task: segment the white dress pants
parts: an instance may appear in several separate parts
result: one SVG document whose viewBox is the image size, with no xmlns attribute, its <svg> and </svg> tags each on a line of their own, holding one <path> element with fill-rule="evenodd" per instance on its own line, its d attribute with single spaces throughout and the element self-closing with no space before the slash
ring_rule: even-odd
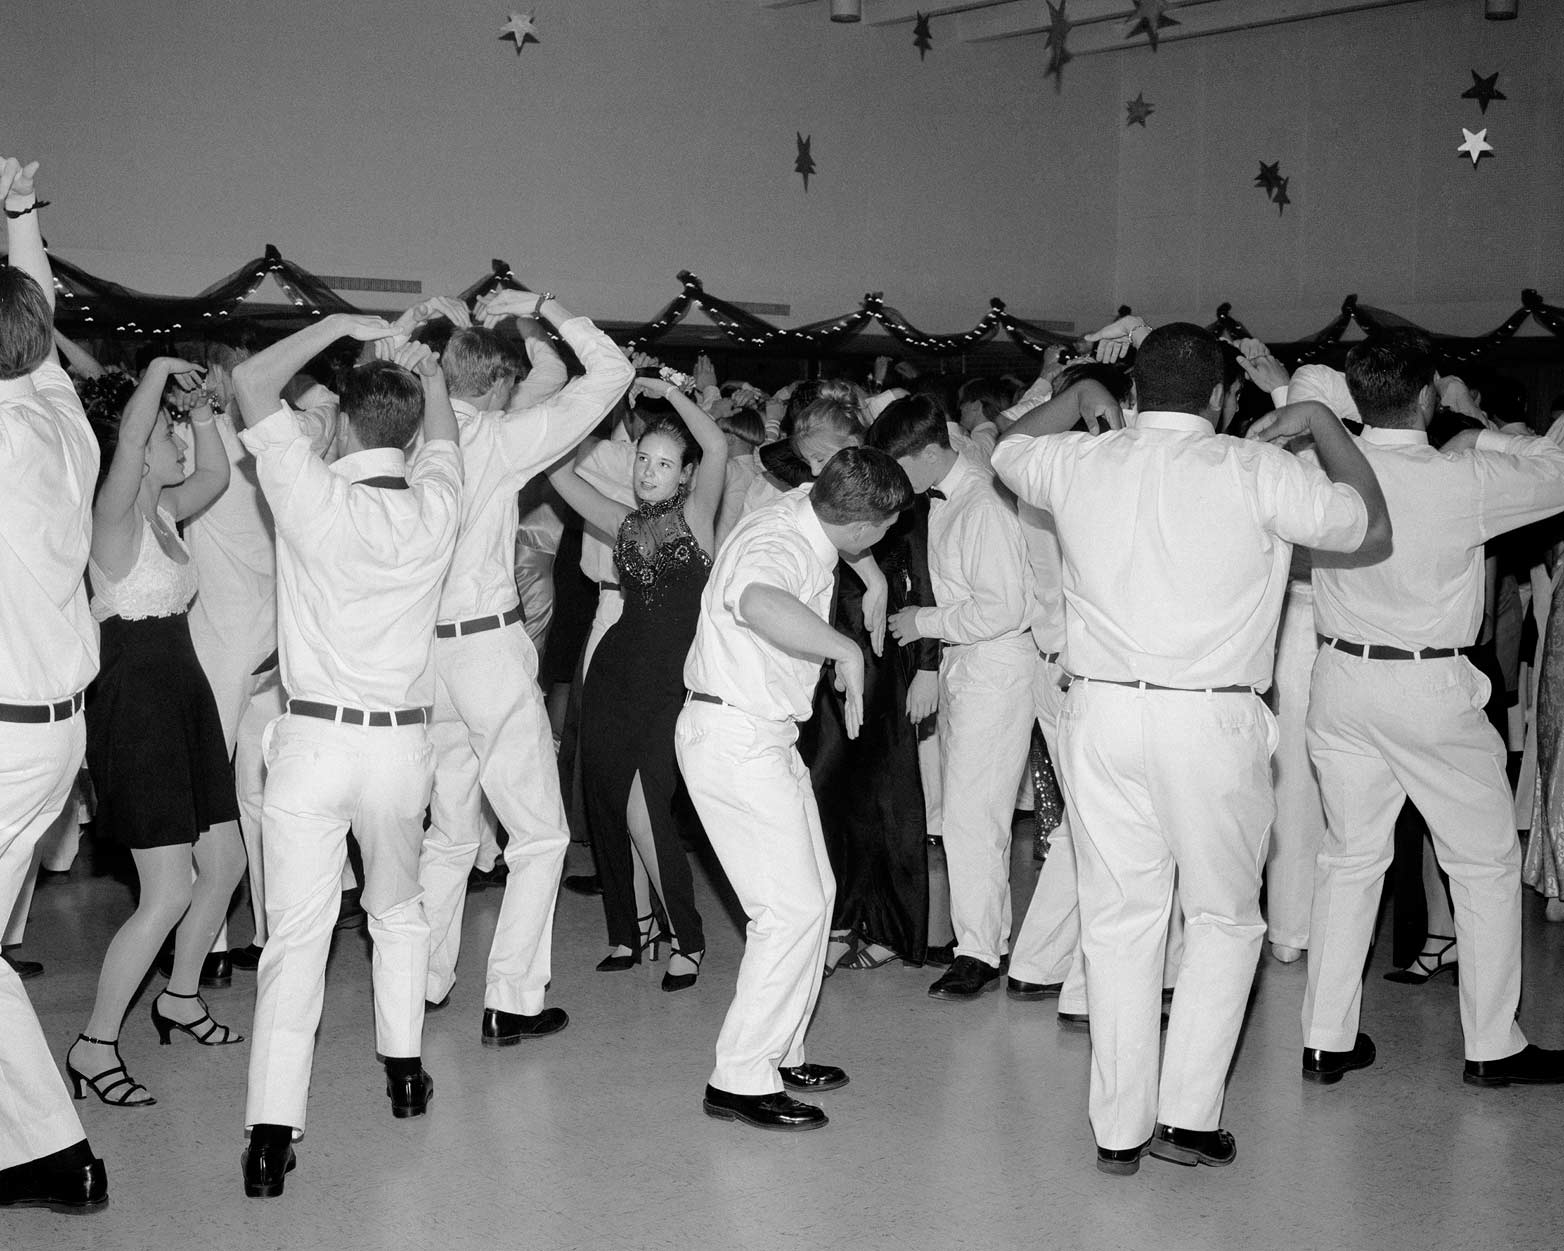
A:
<svg viewBox="0 0 1564 1251">
<path fill-rule="evenodd" d="M 1032 686 L 1038 655 L 1028 635 L 1009 639 L 946 648 L 941 664 L 938 732 L 941 750 L 942 836 L 950 885 L 950 907 L 957 952 L 996 967 L 1009 950 L 1011 903 L 1009 880 L 1011 833 L 1017 791 L 1026 768 L 1034 712 Z"/>
<path fill-rule="evenodd" d="M 268 1123 L 303 1129 L 316 1033 L 322 1013 L 327 956 L 337 915 L 348 828 L 352 827 L 365 866 L 362 902 L 373 947 L 372 977 L 378 1054 L 389 1059 L 420 1056 L 430 938 L 417 875 L 423 812 L 429 797 L 434 762 L 427 728 L 421 724 L 387 727 L 354 726 L 290 714 L 272 723 L 265 746 L 267 769 L 263 810 L 269 935 L 259 966 L 245 1124 Z"/>
<path fill-rule="evenodd" d="M 796 749 L 797 724 L 762 720 L 728 706 L 694 701 L 687 703 L 676 724 L 676 754 L 691 797 L 718 858 L 747 915 L 746 942 L 733 999 L 717 1041 L 712 1087 L 738 1095 L 764 1095 L 782 1090 L 778 1067 L 805 1063 L 804 1038 L 821 985 L 835 890 L 809 773 Z"/>
<path fill-rule="evenodd" d="M 235 787 L 240 814 L 239 823 L 247 858 L 250 901 L 254 927 L 253 944 L 264 947 L 268 934 L 265 906 L 265 871 L 262 847 L 263 798 L 266 769 L 262 745 L 266 727 L 283 714 L 286 702 L 278 669 L 274 668 L 258 677 L 237 726 L 234 750 Z"/>
<path fill-rule="evenodd" d="M 1326 828 L 1319 785 L 1309 758 L 1304 729 L 1315 657 L 1319 649 L 1314 621 L 1312 588 L 1306 583 L 1289 583 L 1280 624 L 1273 682 L 1273 708 L 1277 717 L 1279 740 L 1272 767 L 1277 812 L 1266 862 L 1266 882 L 1268 937 L 1272 943 L 1300 949 L 1308 949 L 1315 863 Z"/>
<path fill-rule="evenodd" d="M 436 693 L 432 735 L 436 761 L 431 816 L 418 870 L 432 935 L 427 998 L 437 1003 L 454 985 L 469 873 L 474 866 L 486 818 L 481 805 L 485 797 L 509 836 L 504 852 L 508 874 L 489 957 L 485 1007 L 532 1016 L 541 1011 L 551 972 L 552 927 L 559 883 L 569 839 L 550 727 L 537 681 L 537 656 L 525 631 L 514 625 L 492 631 L 436 640 Z"/>
<path fill-rule="evenodd" d="M 33 865 L 35 847 L 67 803 L 85 749 L 85 720 L 79 715 L 68 720 L 43 724 L 0 723 L 0 918 L 9 914 Z M 86 1137 L 24 987 L 10 966 L 0 961 L 0 1169 L 22 1164 L 71 1146 Z"/>
<path fill-rule="evenodd" d="M 1521 859 L 1505 768 L 1505 745 L 1484 714 L 1490 682 L 1463 657 L 1408 662 L 1362 660 L 1325 646 L 1316 660 L 1308 720 L 1309 752 L 1320 778 L 1328 829 L 1317 862 L 1306 992 L 1302 1015 L 1305 1047 L 1340 1051 L 1353 1047 L 1360 1022 L 1364 965 L 1386 871 L 1392 857 L 1395 818 L 1409 796 L 1427 822 L 1439 863 L 1448 875 L 1460 960 L 1459 1002 L 1467 1060 L 1503 1059 L 1527 1044 L 1515 1019 L 1521 987 Z"/>
<path fill-rule="evenodd" d="M 1059 718 L 1060 777 L 1075 838 L 1080 898 L 1080 920 L 1092 1033 L 1091 1120 L 1099 1148 L 1123 1150 L 1145 1143 L 1157 1122 L 1197 1132 L 1219 1128 L 1226 1075 L 1235 1049 L 1264 934 L 1258 899 L 1265 842 L 1274 813 L 1269 760 L 1276 743 L 1275 720 L 1259 698 L 1247 694 L 1150 691 L 1076 679 L 1066 696 Z M 1159 1079 L 1160 995 L 1175 876 L 1185 923 L 1184 950 Z"/>
</svg>

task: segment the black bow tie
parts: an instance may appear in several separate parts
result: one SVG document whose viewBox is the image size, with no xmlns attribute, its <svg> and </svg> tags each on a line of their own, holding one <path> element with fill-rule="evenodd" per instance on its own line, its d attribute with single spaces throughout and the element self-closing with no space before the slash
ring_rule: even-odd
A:
<svg viewBox="0 0 1564 1251">
<path fill-rule="evenodd" d="M 943 501 L 948 499 L 947 495 L 937 488 L 931 487 L 926 493 L 930 500 L 939 500 Z"/>
</svg>

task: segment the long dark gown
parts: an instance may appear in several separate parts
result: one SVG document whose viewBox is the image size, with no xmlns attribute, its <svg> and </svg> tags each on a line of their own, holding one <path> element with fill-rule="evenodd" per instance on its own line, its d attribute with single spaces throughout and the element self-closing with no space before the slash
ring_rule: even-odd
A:
<svg viewBox="0 0 1564 1251">
<path fill-rule="evenodd" d="M 622 616 L 606 632 L 595 653 L 584 684 L 580 749 L 584 791 L 600 876 L 610 945 L 638 950 L 640 943 L 632 881 L 631 847 L 625 809 L 634 777 L 639 772 L 653 833 L 664 908 L 679 951 L 704 951 L 703 925 L 695 904 L 692 877 L 674 807 L 681 782 L 674 749 L 675 724 L 685 696 L 683 666 L 697 627 L 700 599 L 712 563 L 683 520 L 684 493 L 669 500 L 641 506 L 622 522 L 614 550 L 624 601 Z"/>
</svg>

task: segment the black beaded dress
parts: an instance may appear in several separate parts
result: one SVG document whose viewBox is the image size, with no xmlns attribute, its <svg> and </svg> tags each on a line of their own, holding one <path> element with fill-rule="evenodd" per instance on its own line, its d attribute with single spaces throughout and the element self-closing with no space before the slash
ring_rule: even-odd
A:
<svg viewBox="0 0 1564 1251">
<path fill-rule="evenodd" d="M 676 809 L 681 783 L 674 748 L 675 725 L 686 694 L 682 670 L 696 631 L 701 597 L 712 563 L 684 520 L 685 491 L 670 499 L 642 505 L 622 521 L 614 549 L 624 601 L 623 614 L 605 634 L 588 669 L 583 692 L 581 754 L 586 807 L 596 849 L 610 945 L 637 950 L 639 943 L 626 806 L 635 775 L 639 773 L 653 832 L 663 906 L 680 951 L 704 951 L 704 938 Z"/>
</svg>

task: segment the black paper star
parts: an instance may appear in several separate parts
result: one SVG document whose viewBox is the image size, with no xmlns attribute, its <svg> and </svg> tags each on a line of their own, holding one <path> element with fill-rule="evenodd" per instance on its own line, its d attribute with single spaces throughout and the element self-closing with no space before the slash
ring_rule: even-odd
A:
<svg viewBox="0 0 1564 1251">
<path fill-rule="evenodd" d="M 1147 120 L 1156 107 L 1143 99 L 1143 93 L 1138 93 L 1136 98 L 1126 102 L 1127 116 L 1126 127 L 1137 124 L 1145 128 Z"/>
<path fill-rule="evenodd" d="M 796 149 L 795 172 L 802 176 L 805 190 L 807 193 L 810 176 L 816 172 L 816 166 L 811 153 L 811 144 L 812 136 L 806 137 L 796 131 Z"/>
<path fill-rule="evenodd" d="M 927 53 L 932 47 L 932 37 L 930 27 L 930 18 L 925 14 L 919 11 L 916 15 L 913 44 L 920 51 L 920 60 L 924 59 Z"/>
<path fill-rule="evenodd" d="M 1264 189 L 1268 198 L 1272 197 L 1281 180 L 1279 161 L 1272 163 L 1259 162 L 1260 171 L 1254 180 L 1254 185 Z"/>
<path fill-rule="evenodd" d="M 1057 7 L 1052 0 L 1046 0 L 1050 23 L 1045 36 L 1045 46 L 1050 52 L 1049 63 L 1044 76 L 1053 76 L 1056 81 L 1056 91 L 1062 89 L 1062 68 L 1072 57 L 1066 46 L 1066 40 L 1073 24 L 1064 14 L 1068 0 L 1061 0 Z"/>
<path fill-rule="evenodd" d="M 1145 33 L 1152 51 L 1156 51 L 1158 47 L 1160 29 L 1180 24 L 1177 20 L 1167 16 L 1164 10 L 1168 0 L 1133 0 L 1136 16 L 1130 24 L 1124 37 L 1126 40 L 1134 38 L 1137 34 Z"/>
<path fill-rule="evenodd" d="M 1489 103 L 1495 100 L 1506 100 L 1507 96 L 1496 88 L 1498 72 L 1483 78 L 1474 70 L 1470 72 L 1474 83 L 1467 91 L 1463 92 L 1461 98 L 1475 99 L 1479 104 L 1481 111 L 1485 114 Z"/>
<path fill-rule="evenodd" d="M 1274 203 L 1278 206 L 1279 216 L 1284 212 L 1285 206 L 1291 202 L 1287 192 L 1290 180 L 1287 176 L 1279 179 L 1275 190 L 1271 197 Z"/>
</svg>

